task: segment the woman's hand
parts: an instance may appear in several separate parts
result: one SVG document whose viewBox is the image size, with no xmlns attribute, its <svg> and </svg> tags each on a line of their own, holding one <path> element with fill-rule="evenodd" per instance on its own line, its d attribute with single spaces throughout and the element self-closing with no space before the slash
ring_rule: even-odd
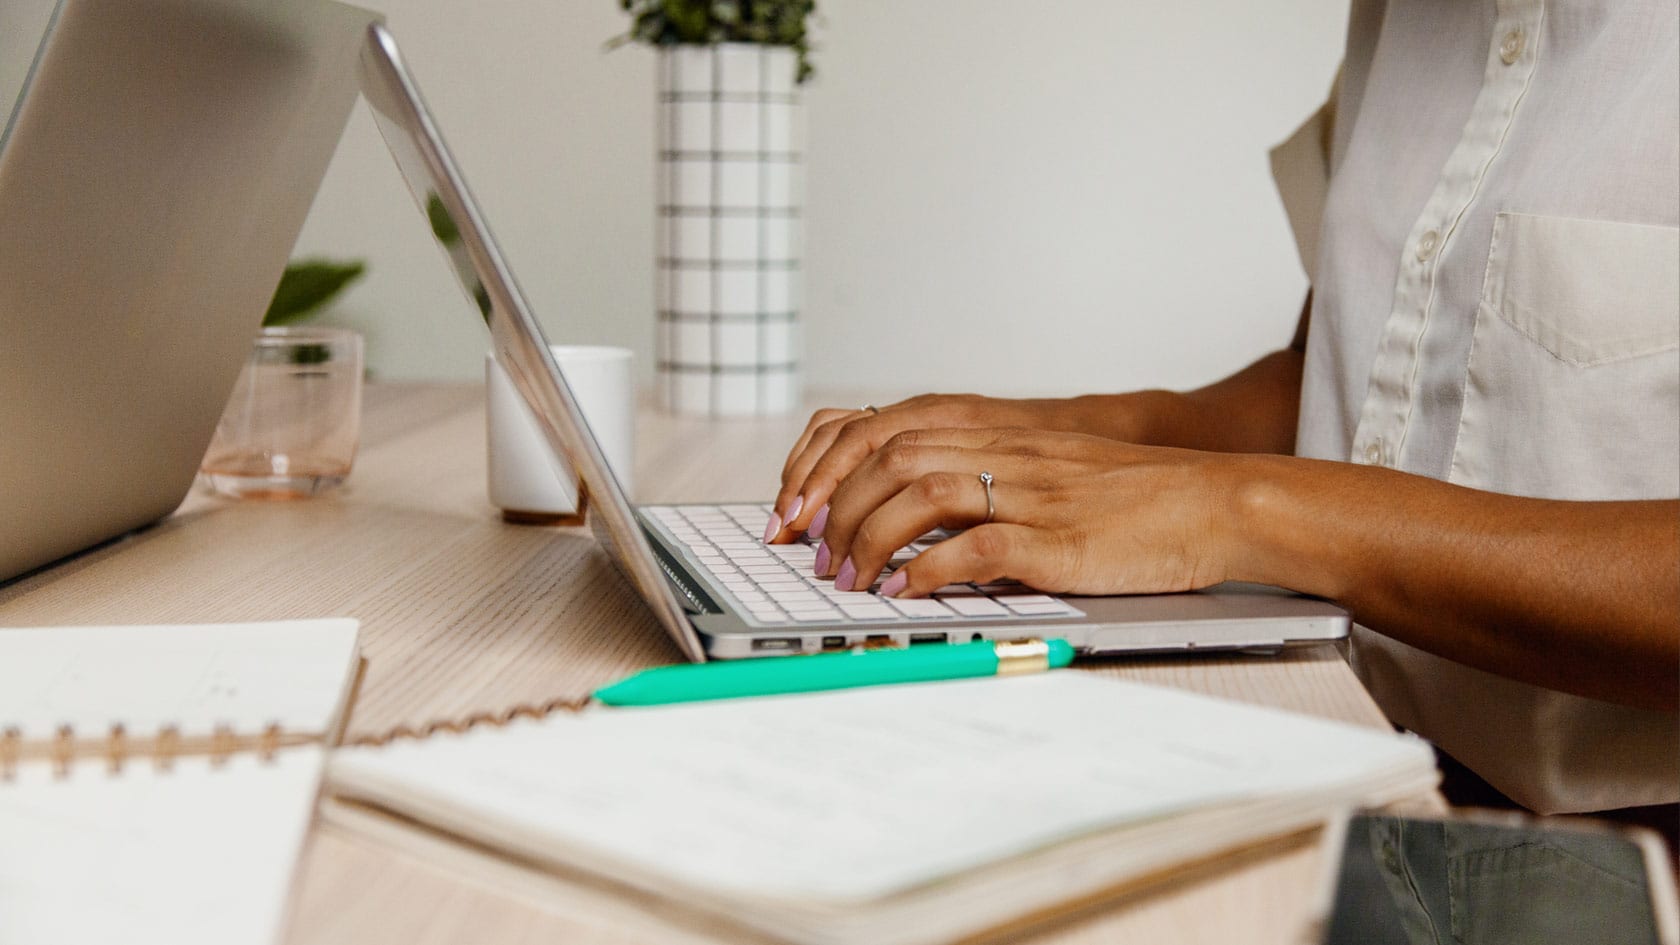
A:
<svg viewBox="0 0 1680 945">
<path fill-rule="evenodd" d="M 897 550 L 934 527 L 968 530 L 923 552 L 887 579 L 881 594 L 917 598 L 947 584 L 1012 578 L 1048 592 L 1098 594 L 1172 592 L 1214 585 L 1231 576 L 1231 543 L 1226 533 L 1242 458 L 1227 455 L 1140 446 L 1100 437 L 1022 429 L 914 430 L 894 436 L 863 458 L 833 493 L 816 572 L 836 575 L 837 588 L 868 588 Z M 991 472 L 994 516 L 987 522 L 987 493 L 978 473 Z"/>
<path fill-rule="evenodd" d="M 1135 434 L 1125 395 L 1033 400 L 1005 399 L 978 396 L 928 394 L 880 408 L 817 410 L 788 456 L 782 472 L 782 486 L 775 503 L 776 513 L 764 538 L 767 542 L 809 531 L 813 537 L 822 537 L 830 495 L 841 481 L 894 436 L 909 431 L 933 429 L 1020 428 L 1048 431 L 1082 432 L 1124 437 Z"/>
<path fill-rule="evenodd" d="M 1494 494 L 1382 467 L 1272 455 L 1236 454 L 1137 445 L 1101 437 L 1030 430 L 946 429 L 899 433 L 862 460 L 835 490 L 815 568 L 842 589 L 868 589 L 897 550 L 933 528 L 968 529 L 923 551 L 892 574 L 879 588 L 886 597 L 923 597 L 948 584 L 1014 579 L 1056 593 L 1119 594 L 1185 591 L 1231 580 L 1273 585 L 1336 601 L 1368 628 L 1461 663 L 1563 692 L 1672 712 L 1680 697 L 1680 584 L 1680 500 L 1563 501 Z M 981 471 L 993 474 L 991 522 Z"/>
</svg>

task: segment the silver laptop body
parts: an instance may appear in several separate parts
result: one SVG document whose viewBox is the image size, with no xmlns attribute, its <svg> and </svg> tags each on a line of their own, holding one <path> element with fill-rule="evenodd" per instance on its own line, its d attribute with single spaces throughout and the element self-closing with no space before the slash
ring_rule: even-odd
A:
<svg viewBox="0 0 1680 945">
<path fill-rule="evenodd" d="M 1332 604 L 1267 587 L 1234 584 L 1188 594 L 1065 598 L 1058 609 L 1046 603 L 1025 604 L 1004 616 L 878 619 L 760 619 L 741 591 L 714 566 L 723 544 L 746 547 L 739 536 L 761 531 L 769 509 L 761 504 L 631 507 L 552 356 L 541 331 L 449 153 L 389 32 L 376 24 L 369 28 L 363 90 L 383 135 L 414 196 L 462 284 L 488 326 L 494 354 L 529 405 L 552 450 L 571 459 L 591 494 L 590 524 L 596 536 L 690 659 L 750 657 L 841 649 L 863 644 L 1063 637 L 1083 653 L 1098 654 L 1220 650 L 1273 650 L 1288 645 L 1337 639 L 1347 634 L 1348 616 Z M 1002 594 L 998 600 L 1040 598 L 1026 588 L 969 589 Z M 862 594 L 848 594 L 858 606 L 886 606 L 892 602 Z M 830 587 L 823 593 L 812 579 L 814 596 L 839 601 Z M 702 530 L 710 525 L 720 530 L 711 545 Z M 1055 615 L 1031 615 L 1035 607 Z"/>
<path fill-rule="evenodd" d="M 370 12 L 322 0 L 60 0 L 0 142 L 0 582 L 163 517 L 185 497 L 358 94 L 358 65 Z"/>
</svg>

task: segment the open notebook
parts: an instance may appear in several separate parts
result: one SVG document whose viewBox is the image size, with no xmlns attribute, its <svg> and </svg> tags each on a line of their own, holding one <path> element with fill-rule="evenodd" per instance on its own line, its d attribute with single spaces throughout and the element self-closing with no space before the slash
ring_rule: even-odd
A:
<svg viewBox="0 0 1680 945">
<path fill-rule="evenodd" d="M 798 942 L 897 945 L 943 941 L 1008 924 L 1063 903 L 1091 898 L 1220 851 L 1312 827 L 1340 806 L 1384 804 L 1427 791 L 1436 781 L 1431 750 L 1417 739 L 1177 691 L 1064 671 L 1023 678 L 975 680 L 641 709 L 597 709 L 334 753 L 328 780 L 345 804 L 328 805 L 326 814 L 395 842 L 438 847 L 397 826 L 393 814 L 541 869 L 578 869 Z"/>
<path fill-rule="evenodd" d="M 314 810 L 327 747 L 339 736 L 355 678 L 357 623 L 350 619 L 251 624 L 0 629 L 0 943 L 90 942 L 259 943 L 280 939 L 295 865 Z"/>
</svg>

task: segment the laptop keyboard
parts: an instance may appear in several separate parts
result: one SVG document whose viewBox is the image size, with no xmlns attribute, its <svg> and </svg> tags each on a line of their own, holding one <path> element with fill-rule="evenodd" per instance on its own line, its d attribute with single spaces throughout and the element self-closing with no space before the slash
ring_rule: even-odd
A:
<svg viewBox="0 0 1680 945">
<path fill-rule="evenodd" d="M 1083 612 L 1062 600 L 1035 591 L 1011 580 L 985 585 L 964 584 L 946 585 L 928 598 L 899 600 L 878 595 L 881 581 L 921 551 L 951 535 L 943 530 L 928 533 L 896 553 L 876 584 L 866 593 L 835 590 L 832 580 L 812 574 L 817 546 L 805 537 L 792 544 L 764 545 L 762 536 L 772 510 L 769 505 L 733 504 L 721 505 L 641 506 L 640 510 L 674 543 L 685 550 L 690 566 L 705 572 L 729 593 L 737 611 L 762 625 L 903 623 L 907 621 L 1032 620 L 1083 616 Z"/>
</svg>

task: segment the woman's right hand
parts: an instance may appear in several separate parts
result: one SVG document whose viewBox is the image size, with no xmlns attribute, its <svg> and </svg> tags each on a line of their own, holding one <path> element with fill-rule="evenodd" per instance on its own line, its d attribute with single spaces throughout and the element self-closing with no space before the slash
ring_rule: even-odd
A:
<svg viewBox="0 0 1680 945">
<path fill-rule="evenodd" d="M 1132 439 L 1123 418 L 1123 397 L 1106 396 L 1065 399 L 1007 399 L 970 395 L 927 394 L 875 409 L 821 409 L 815 412 L 784 464 L 781 486 L 764 540 L 787 539 L 806 531 L 820 538 L 829 497 L 843 479 L 898 432 L 925 429 L 1016 428 L 1089 434 Z"/>
</svg>

